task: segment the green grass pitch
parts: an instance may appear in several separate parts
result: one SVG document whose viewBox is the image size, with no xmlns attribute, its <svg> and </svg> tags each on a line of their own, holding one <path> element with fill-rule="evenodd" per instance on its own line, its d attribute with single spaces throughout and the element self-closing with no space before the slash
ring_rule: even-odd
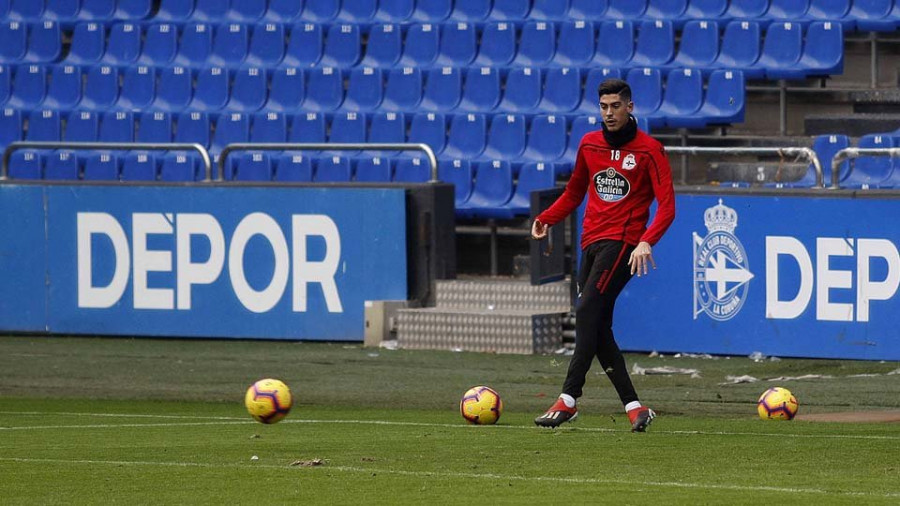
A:
<svg viewBox="0 0 900 506">
<path fill-rule="evenodd" d="M 480 503 L 503 504 L 896 504 L 900 503 L 900 423 L 767 422 L 756 418 L 754 401 L 764 389 L 777 384 L 791 389 L 800 401 L 800 413 L 900 410 L 899 362 L 792 360 L 755 362 L 743 357 L 708 359 L 627 355 L 629 366 L 697 368 L 701 377 L 645 375 L 632 377 L 643 400 L 660 414 L 647 434 L 632 434 L 607 379 L 598 366 L 591 370 L 578 422 L 558 430 L 538 429 L 530 421 L 552 402 L 562 381 L 568 357 L 381 350 L 338 344 L 231 341 L 83 338 L 2 337 L 0 345 L 0 504 L 449 504 Z M 241 404 L 246 387 L 261 377 L 278 377 L 291 386 L 296 404 L 287 419 L 271 427 L 252 421 Z M 504 398 L 505 410 L 497 426 L 467 426 L 458 413 L 459 396 L 477 383 L 493 386 Z M 761 379 L 812 374 L 828 378 L 726 385 L 726 377 L 747 374 Z"/>
</svg>

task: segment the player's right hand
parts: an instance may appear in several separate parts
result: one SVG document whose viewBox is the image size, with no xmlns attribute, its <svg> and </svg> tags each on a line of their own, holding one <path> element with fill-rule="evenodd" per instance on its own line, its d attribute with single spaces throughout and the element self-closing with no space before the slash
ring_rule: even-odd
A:
<svg viewBox="0 0 900 506">
<path fill-rule="evenodd" d="M 535 220 L 532 227 L 531 234 L 533 239 L 538 240 L 545 238 L 548 234 L 549 226 L 536 220 Z"/>
</svg>

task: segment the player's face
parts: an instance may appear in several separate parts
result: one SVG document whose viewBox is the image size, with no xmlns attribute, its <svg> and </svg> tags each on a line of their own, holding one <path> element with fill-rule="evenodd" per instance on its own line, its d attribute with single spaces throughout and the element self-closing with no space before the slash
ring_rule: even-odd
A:
<svg viewBox="0 0 900 506">
<path fill-rule="evenodd" d="M 617 131 L 628 123 L 629 115 L 633 109 L 633 102 L 623 100 L 619 94 L 605 94 L 600 97 L 600 105 L 602 117 L 608 131 Z"/>
</svg>

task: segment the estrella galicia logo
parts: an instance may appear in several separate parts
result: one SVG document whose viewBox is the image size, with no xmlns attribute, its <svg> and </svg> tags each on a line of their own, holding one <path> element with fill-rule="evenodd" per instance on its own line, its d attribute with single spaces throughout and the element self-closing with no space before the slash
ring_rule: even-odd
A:
<svg viewBox="0 0 900 506">
<path fill-rule="evenodd" d="M 606 202 L 616 202 L 627 196 L 630 190 L 630 182 L 613 168 L 608 168 L 604 171 L 600 171 L 596 173 L 593 179 L 596 191 L 600 199 Z"/>
<path fill-rule="evenodd" d="M 697 319 L 702 312 L 716 321 L 726 321 L 737 315 L 746 300 L 750 280 L 755 276 L 750 272 L 747 256 L 743 246 L 734 233 L 738 221 L 736 211 L 724 205 L 721 198 L 719 204 L 706 210 L 704 214 L 704 221 L 709 233 L 702 238 L 694 231 L 693 236 L 693 285 L 693 318 Z"/>
</svg>

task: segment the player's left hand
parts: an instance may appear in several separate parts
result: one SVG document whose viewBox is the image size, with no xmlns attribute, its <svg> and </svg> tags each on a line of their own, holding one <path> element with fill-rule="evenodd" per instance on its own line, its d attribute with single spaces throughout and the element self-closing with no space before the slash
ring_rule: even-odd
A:
<svg viewBox="0 0 900 506">
<path fill-rule="evenodd" d="M 628 263 L 631 269 L 630 270 L 632 275 L 637 274 L 638 277 L 648 274 L 650 266 L 654 269 L 656 269 L 656 265 L 651 253 L 652 249 L 649 243 L 642 241 L 636 247 L 631 254 Z"/>
</svg>

